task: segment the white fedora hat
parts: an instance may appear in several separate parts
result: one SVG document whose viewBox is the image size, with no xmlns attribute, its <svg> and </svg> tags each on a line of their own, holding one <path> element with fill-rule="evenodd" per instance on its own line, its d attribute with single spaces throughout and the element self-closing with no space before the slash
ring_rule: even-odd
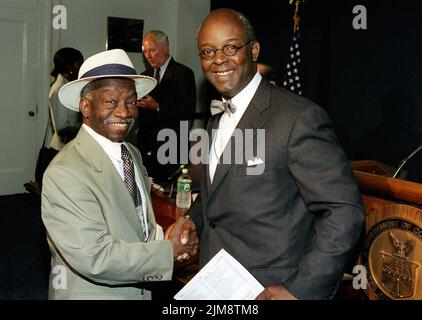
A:
<svg viewBox="0 0 422 320">
<path fill-rule="evenodd" d="M 145 96 L 147 94 L 156 86 L 157 82 L 154 78 L 137 74 L 135 69 L 126 52 L 121 49 L 114 49 L 96 54 L 90 57 L 82 64 L 78 74 L 78 79 L 66 84 L 60 89 L 58 94 L 60 102 L 66 107 L 75 111 L 79 111 L 79 104 L 81 91 L 88 83 L 96 79 L 112 77 L 120 77 L 132 79 L 134 80 L 138 98 Z"/>
</svg>

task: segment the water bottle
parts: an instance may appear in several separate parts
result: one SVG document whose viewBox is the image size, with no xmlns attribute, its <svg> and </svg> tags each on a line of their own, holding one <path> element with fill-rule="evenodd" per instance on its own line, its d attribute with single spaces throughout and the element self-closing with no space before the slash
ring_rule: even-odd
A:
<svg viewBox="0 0 422 320">
<path fill-rule="evenodd" d="M 190 208 L 192 196 L 191 195 L 191 190 L 192 180 L 188 173 L 188 169 L 184 168 L 183 170 L 182 168 L 182 173 L 177 180 L 176 206 L 180 208 Z"/>
</svg>

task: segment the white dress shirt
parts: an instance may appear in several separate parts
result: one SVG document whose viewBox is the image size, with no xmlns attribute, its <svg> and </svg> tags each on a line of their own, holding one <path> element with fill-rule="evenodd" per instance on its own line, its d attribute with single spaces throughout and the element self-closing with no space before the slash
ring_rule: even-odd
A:
<svg viewBox="0 0 422 320">
<path fill-rule="evenodd" d="M 123 161 L 121 158 L 121 142 L 114 142 L 97 133 L 91 128 L 87 124 L 82 124 L 83 128 L 97 141 L 104 151 L 108 156 L 121 177 L 123 181 L 124 179 Z M 147 200 L 145 191 L 142 185 L 140 177 L 139 170 L 134 161 L 135 180 L 141 195 L 142 199 L 142 207 L 145 226 L 147 226 Z M 147 233 L 146 237 L 148 237 L 148 227 L 147 229 Z"/>
<path fill-rule="evenodd" d="M 251 101 L 263 77 L 257 72 L 254 77 L 247 86 L 234 97 L 230 101 L 235 105 L 236 109 L 235 113 L 224 112 L 220 119 L 218 129 L 213 139 L 209 155 L 209 168 L 210 180 L 212 184 L 214 175 L 222 153 L 233 133 L 236 127 Z M 223 159 L 222 163 L 226 163 L 228 161 L 234 162 L 234 159 Z M 222 101 L 226 101 L 224 97 Z"/>
</svg>

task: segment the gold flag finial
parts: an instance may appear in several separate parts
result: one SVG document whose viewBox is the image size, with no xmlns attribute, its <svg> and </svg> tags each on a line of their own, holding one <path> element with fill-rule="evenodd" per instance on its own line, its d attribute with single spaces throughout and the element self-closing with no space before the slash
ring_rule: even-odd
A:
<svg viewBox="0 0 422 320">
<path fill-rule="evenodd" d="M 305 2 L 305 0 L 289 0 L 290 5 L 295 4 L 294 14 L 293 18 L 294 22 L 294 32 L 297 32 L 299 29 L 300 16 L 299 15 L 299 8 L 300 4 Z"/>
</svg>

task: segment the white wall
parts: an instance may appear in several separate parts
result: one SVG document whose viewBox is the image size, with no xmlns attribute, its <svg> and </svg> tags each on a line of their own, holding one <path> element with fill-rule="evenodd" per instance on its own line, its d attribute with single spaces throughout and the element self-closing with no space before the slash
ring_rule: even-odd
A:
<svg viewBox="0 0 422 320">
<path fill-rule="evenodd" d="M 200 68 L 195 39 L 196 30 L 204 18 L 209 12 L 210 0 L 52 0 L 52 6 L 63 5 L 67 8 L 67 30 L 52 30 L 52 56 L 57 49 L 67 46 L 73 47 L 81 51 L 85 58 L 106 49 L 107 26 L 106 21 L 108 16 L 139 19 L 144 19 L 144 35 L 147 31 L 155 29 L 163 30 L 168 36 L 170 41 L 170 50 L 176 60 L 192 68 L 194 72 L 199 90 L 197 110 L 203 110 L 204 92 L 202 83 L 205 81 Z M 141 53 L 128 53 L 138 73 L 145 70 Z"/>
<path fill-rule="evenodd" d="M 197 90 L 197 111 L 202 113 L 207 106 L 204 105 L 206 100 L 206 81 L 201 70 L 196 41 L 196 34 L 197 30 L 207 14 L 209 13 L 210 4 L 210 0 L 179 0 L 178 13 L 177 51 L 182 63 L 189 65 L 194 70 Z M 202 127 L 205 125 L 203 120 L 195 120 L 193 128 Z"/>
</svg>

